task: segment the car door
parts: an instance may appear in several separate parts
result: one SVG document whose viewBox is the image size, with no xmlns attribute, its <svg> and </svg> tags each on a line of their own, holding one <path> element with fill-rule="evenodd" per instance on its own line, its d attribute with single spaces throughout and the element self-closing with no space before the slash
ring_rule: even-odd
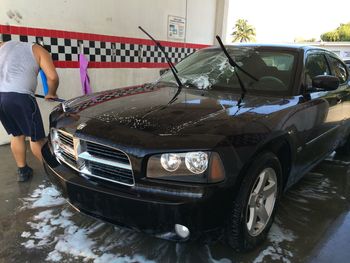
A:
<svg viewBox="0 0 350 263">
<path fill-rule="evenodd" d="M 332 75 L 337 77 L 339 79 L 340 85 L 338 89 L 337 88 L 338 95 L 337 93 L 338 98 L 342 100 L 342 108 L 343 128 L 344 136 L 348 135 L 349 133 L 350 119 L 350 87 L 349 70 L 345 64 L 337 57 L 332 53 L 327 53 L 327 59 L 329 62 L 330 67 L 332 72 Z"/>
<path fill-rule="evenodd" d="M 331 75 L 331 70 L 324 51 L 320 50 L 313 50 L 306 53 L 306 57 L 304 65 L 305 69 L 304 79 L 304 85 L 305 89 L 304 94 L 304 100 L 303 104 L 305 117 L 304 121 L 304 127 L 300 132 L 303 138 L 303 145 L 297 150 L 300 152 L 299 159 L 300 163 L 306 164 L 306 166 L 318 161 L 333 149 L 337 145 L 338 141 L 339 128 L 343 119 L 342 115 L 342 101 L 339 95 L 339 89 L 330 91 L 320 90 L 312 86 L 312 79 L 317 76 L 322 75 Z"/>
</svg>

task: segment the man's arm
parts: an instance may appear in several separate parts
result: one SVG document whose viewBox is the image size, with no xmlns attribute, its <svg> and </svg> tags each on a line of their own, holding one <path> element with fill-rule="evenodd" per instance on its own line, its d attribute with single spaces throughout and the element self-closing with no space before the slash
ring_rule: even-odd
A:
<svg viewBox="0 0 350 263">
<path fill-rule="evenodd" d="M 52 99 L 57 98 L 56 92 L 59 84 L 59 78 L 52 60 L 51 56 L 48 51 L 39 45 L 33 45 L 33 52 L 40 67 L 44 72 L 46 76 L 49 89 L 48 94 L 44 97 L 47 99 Z"/>
</svg>

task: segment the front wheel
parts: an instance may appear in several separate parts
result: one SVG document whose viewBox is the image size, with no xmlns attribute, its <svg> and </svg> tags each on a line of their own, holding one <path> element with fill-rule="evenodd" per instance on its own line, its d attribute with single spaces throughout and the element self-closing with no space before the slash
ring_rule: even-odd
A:
<svg viewBox="0 0 350 263">
<path fill-rule="evenodd" d="M 226 233 L 228 242 L 230 246 L 239 251 L 246 251 L 252 249 L 265 240 L 273 221 L 279 196 L 281 191 L 281 183 L 282 171 L 280 163 L 276 155 L 270 152 L 266 152 L 257 156 L 247 171 L 233 206 Z"/>
<path fill-rule="evenodd" d="M 350 155 L 350 136 L 348 136 L 346 140 L 345 144 L 344 144 L 336 149 L 335 150 L 337 154 L 342 155 Z"/>
</svg>

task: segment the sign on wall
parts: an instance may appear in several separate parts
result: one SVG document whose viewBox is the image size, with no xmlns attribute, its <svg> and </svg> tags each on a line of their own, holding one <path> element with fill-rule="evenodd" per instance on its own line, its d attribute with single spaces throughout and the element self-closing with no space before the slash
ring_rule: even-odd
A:
<svg viewBox="0 0 350 263">
<path fill-rule="evenodd" d="M 186 22 L 185 18 L 169 15 L 168 18 L 168 38 L 180 40 L 184 40 L 185 38 Z"/>
</svg>

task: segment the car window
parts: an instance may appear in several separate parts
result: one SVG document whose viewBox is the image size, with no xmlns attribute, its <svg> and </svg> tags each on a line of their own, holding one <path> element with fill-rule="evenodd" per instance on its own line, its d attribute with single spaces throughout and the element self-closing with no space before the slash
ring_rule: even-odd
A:
<svg viewBox="0 0 350 263">
<path fill-rule="evenodd" d="M 278 49 L 266 50 L 260 47 L 232 47 L 227 47 L 228 52 L 240 67 L 254 76 L 258 81 L 251 78 L 238 69 L 235 70 L 229 63 L 222 50 L 217 48 L 201 50 L 196 52 L 176 65 L 181 82 L 190 86 L 200 89 L 217 90 L 228 90 L 241 89 L 238 77 L 240 78 L 248 92 L 257 93 L 282 95 L 290 93 L 291 88 L 295 71 L 296 59 L 297 53 L 292 51 L 282 51 Z M 161 77 L 159 81 L 168 82 L 175 82 L 171 72 L 167 72 Z"/>
<path fill-rule="evenodd" d="M 326 56 L 322 53 L 318 53 L 316 54 L 310 54 L 307 58 L 305 68 L 305 72 L 306 80 L 305 80 L 307 87 L 312 87 L 312 79 L 317 76 L 320 75 L 329 75 L 331 74 L 330 69 L 326 60 Z"/>
<path fill-rule="evenodd" d="M 331 56 L 329 56 L 329 61 L 331 66 L 333 70 L 333 75 L 339 78 L 340 83 L 345 83 L 348 78 L 348 74 L 346 68 L 346 66 L 338 59 Z"/>
<path fill-rule="evenodd" d="M 288 71 L 292 69 L 293 65 L 293 55 L 289 54 L 285 54 L 281 53 L 279 54 L 275 52 L 274 53 L 270 53 L 267 52 L 261 55 L 262 60 L 264 61 L 266 65 L 270 67 L 274 67 L 282 71 Z"/>
</svg>

